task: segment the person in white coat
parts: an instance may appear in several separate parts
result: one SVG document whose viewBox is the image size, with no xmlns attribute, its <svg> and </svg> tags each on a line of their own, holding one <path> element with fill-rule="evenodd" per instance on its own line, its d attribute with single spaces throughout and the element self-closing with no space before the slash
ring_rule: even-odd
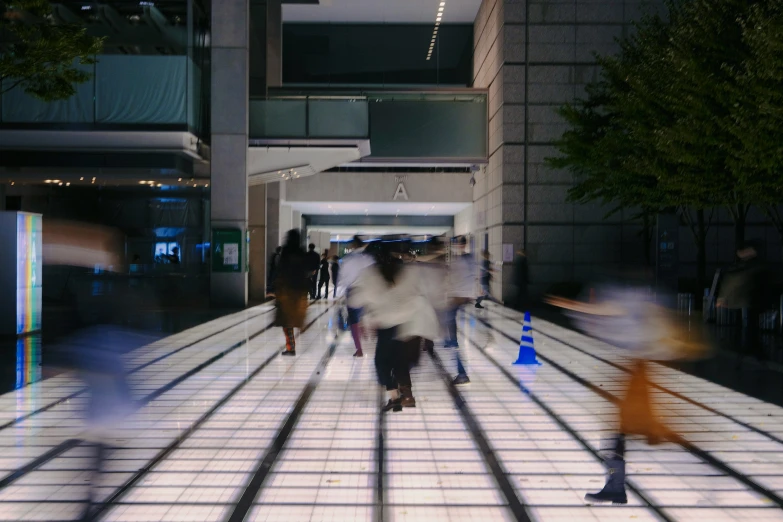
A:
<svg viewBox="0 0 783 522">
<path fill-rule="evenodd" d="M 438 334 L 438 322 L 433 308 L 422 290 L 419 271 L 409 264 L 403 264 L 400 248 L 404 244 L 388 242 L 377 246 L 375 258 L 375 265 L 363 271 L 354 285 L 351 300 L 354 305 L 363 307 L 365 325 L 378 331 L 375 362 L 379 383 L 386 388 L 388 401 L 382 411 L 400 411 L 405 407 L 415 407 L 409 368 L 420 353 L 421 338 L 434 339 Z"/>
</svg>

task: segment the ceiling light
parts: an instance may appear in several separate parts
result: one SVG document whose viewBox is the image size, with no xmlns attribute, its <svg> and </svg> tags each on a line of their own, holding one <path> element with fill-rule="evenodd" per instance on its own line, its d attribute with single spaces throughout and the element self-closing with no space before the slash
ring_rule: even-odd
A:
<svg viewBox="0 0 783 522">
<path fill-rule="evenodd" d="M 436 17 L 436 22 L 440 22 L 442 18 L 442 15 L 438 15 L 437 19 Z"/>
<path fill-rule="evenodd" d="M 443 2 L 440 2 L 440 6 L 445 6 L 446 2 L 445 1 L 441 1 Z"/>
<path fill-rule="evenodd" d="M 139 181 L 139 184 L 145 184 L 148 182 L 144 180 L 141 181 Z"/>
<path fill-rule="evenodd" d="M 11 182 L 12 187 L 15 183 L 13 182 Z"/>
<path fill-rule="evenodd" d="M 444 11 L 444 7 L 441 7 L 438 9 L 439 13 L 440 13 Z"/>
<path fill-rule="evenodd" d="M 83 181 L 84 179 L 84 177 L 80 177 L 80 181 Z"/>
<path fill-rule="evenodd" d="M 440 23 L 438 20 L 435 25 L 437 28 L 440 24 Z"/>
<path fill-rule="evenodd" d="M 61 186 L 64 184 L 61 182 L 57 184 L 59 185 L 57 186 Z"/>
<path fill-rule="evenodd" d="M 68 182 L 67 181 L 66 186 L 70 186 L 70 184 L 72 183 Z"/>
<path fill-rule="evenodd" d="M 155 185 L 158 187 L 161 187 L 163 185 L 159 183 L 160 184 Z"/>
<path fill-rule="evenodd" d="M 209 184 L 205 184 L 205 187 L 209 187 Z"/>
</svg>

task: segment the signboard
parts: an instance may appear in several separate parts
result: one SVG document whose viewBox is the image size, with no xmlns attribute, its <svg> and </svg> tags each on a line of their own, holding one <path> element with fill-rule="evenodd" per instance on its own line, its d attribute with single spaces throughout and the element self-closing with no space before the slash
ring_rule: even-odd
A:
<svg viewBox="0 0 783 522">
<path fill-rule="evenodd" d="M 247 238 L 243 238 L 241 230 L 237 229 L 213 229 L 211 246 L 212 254 L 212 272 L 242 272 L 242 244 Z"/>
<path fill-rule="evenodd" d="M 508 244 L 504 243 L 502 246 L 502 263 L 512 263 L 514 260 L 514 244 Z"/>
</svg>

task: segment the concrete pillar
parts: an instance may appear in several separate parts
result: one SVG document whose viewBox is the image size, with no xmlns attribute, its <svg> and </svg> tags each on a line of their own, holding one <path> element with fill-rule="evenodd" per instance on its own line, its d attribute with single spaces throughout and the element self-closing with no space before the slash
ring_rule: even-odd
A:
<svg viewBox="0 0 783 522">
<path fill-rule="evenodd" d="M 474 86 L 489 88 L 489 164 L 475 175 L 473 224 L 477 238 L 488 234 L 489 251 L 495 261 L 502 261 L 503 245 L 511 245 L 514 251 L 523 248 L 527 251 L 532 294 L 540 294 L 557 282 L 589 280 L 598 268 L 609 263 L 639 263 L 642 249 L 635 232 L 639 227 L 620 214 L 608 221 L 603 217 L 608 209 L 570 204 L 565 201 L 573 180 L 569 172 L 552 170 L 546 166 L 545 159 L 556 154 L 554 144 L 567 128 L 556 110 L 563 104 L 584 96 L 584 86 L 599 76 L 594 54 L 610 55 L 619 50 L 614 38 L 625 35 L 632 21 L 640 16 L 639 3 L 631 0 L 576 0 L 558 3 L 527 0 L 483 0 L 474 24 Z M 494 279 L 493 294 L 508 299 L 514 294 L 511 262 L 503 264 L 501 276 Z"/>
<path fill-rule="evenodd" d="M 264 301 L 266 294 L 266 269 L 267 259 L 272 252 L 267 250 L 266 239 L 266 205 L 267 201 L 266 192 L 266 185 L 256 185 L 249 187 L 249 214 L 248 229 L 250 242 L 248 246 L 249 250 L 248 272 L 249 282 L 249 300 L 256 302 Z"/>
<path fill-rule="evenodd" d="M 282 12 L 281 0 L 267 0 L 266 25 L 266 75 L 268 87 L 278 87 L 282 86 Z"/>
<path fill-rule="evenodd" d="M 249 10 L 248 0 L 215 0 L 212 7 L 211 62 L 211 125 L 212 129 L 211 150 L 211 229 L 238 229 L 244 239 L 247 230 L 248 218 L 247 156 L 248 148 L 249 66 L 248 60 Z M 214 306 L 237 308 L 245 307 L 248 299 L 248 277 L 245 250 L 248 246 L 246 242 L 242 247 L 241 272 L 212 272 L 211 277 L 211 300 Z"/>
</svg>

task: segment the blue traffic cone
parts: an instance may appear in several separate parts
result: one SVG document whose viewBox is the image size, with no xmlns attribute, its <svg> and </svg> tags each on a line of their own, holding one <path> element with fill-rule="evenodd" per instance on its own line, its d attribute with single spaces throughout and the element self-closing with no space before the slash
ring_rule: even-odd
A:
<svg viewBox="0 0 783 522">
<path fill-rule="evenodd" d="M 512 364 L 519 365 L 540 365 L 541 363 L 537 360 L 534 345 L 533 331 L 532 326 L 530 313 L 526 311 L 524 318 L 521 340 L 520 343 L 518 359 Z"/>
</svg>

